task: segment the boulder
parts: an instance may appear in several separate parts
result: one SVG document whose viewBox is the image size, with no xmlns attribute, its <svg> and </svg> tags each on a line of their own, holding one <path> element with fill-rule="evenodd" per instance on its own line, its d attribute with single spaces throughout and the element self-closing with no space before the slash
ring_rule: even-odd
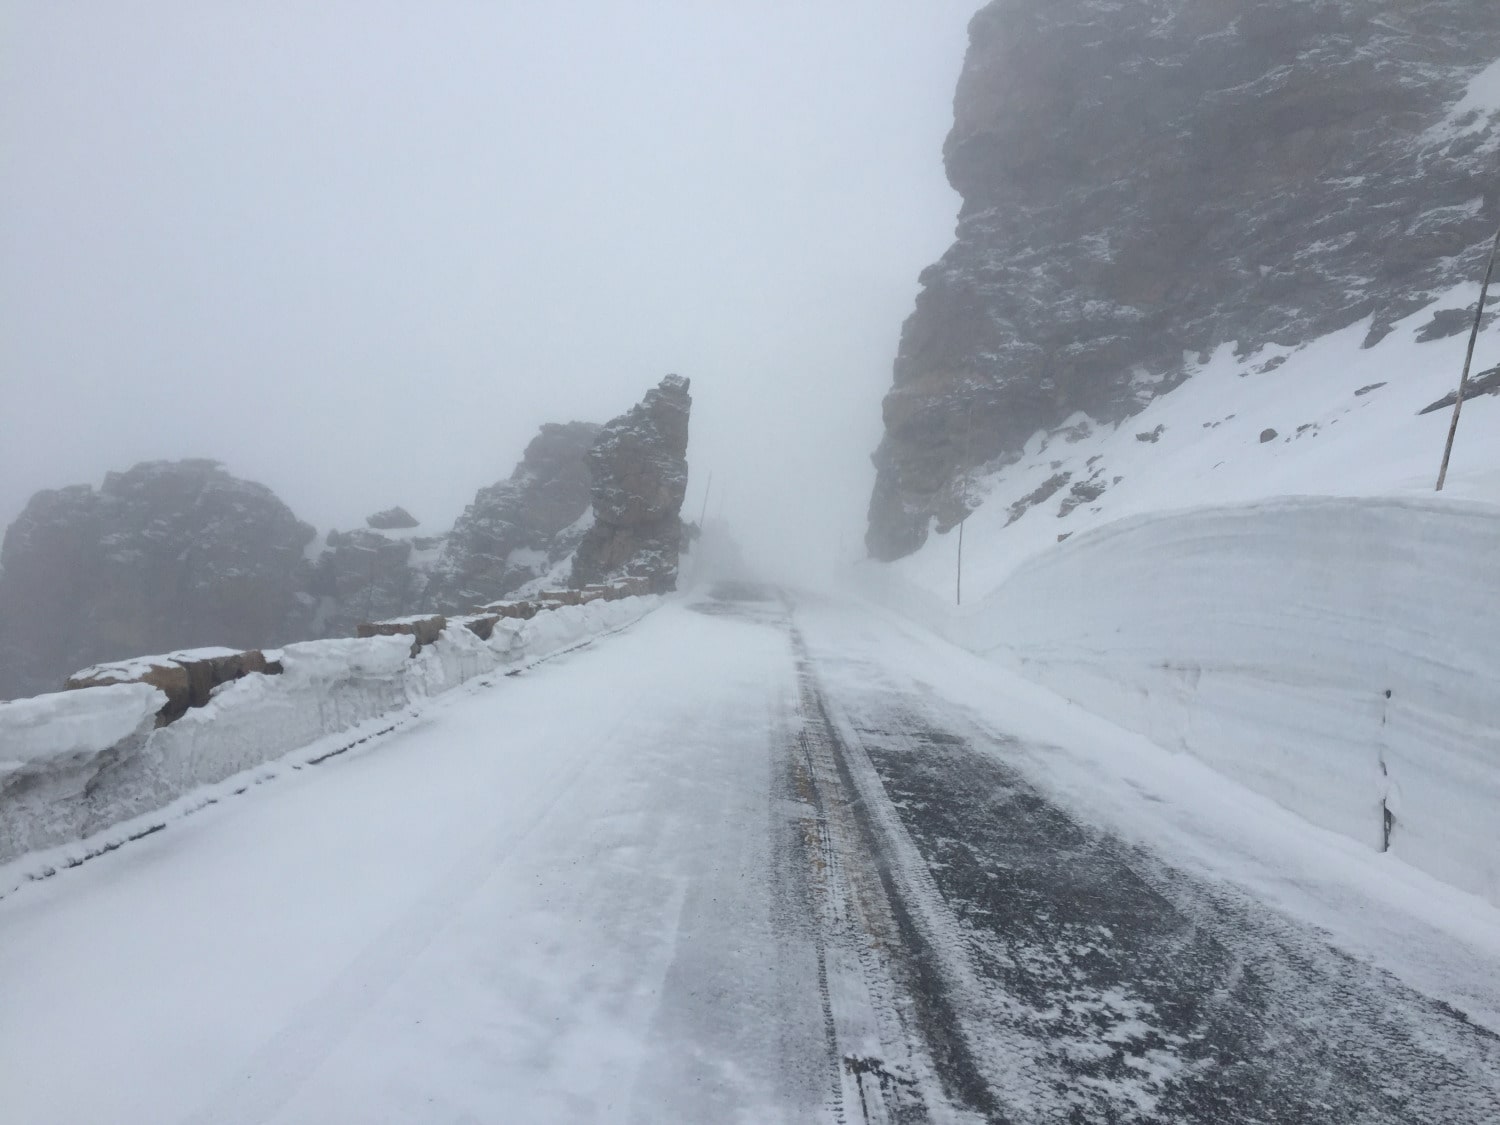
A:
<svg viewBox="0 0 1500 1125">
<path fill-rule="evenodd" d="M 419 521 L 402 507 L 397 506 L 376 513 L 366 517 L 366 523 L 369 528 L 377 530 L 401 530 L 413 528 L 420 526 Z"/>
</svg>

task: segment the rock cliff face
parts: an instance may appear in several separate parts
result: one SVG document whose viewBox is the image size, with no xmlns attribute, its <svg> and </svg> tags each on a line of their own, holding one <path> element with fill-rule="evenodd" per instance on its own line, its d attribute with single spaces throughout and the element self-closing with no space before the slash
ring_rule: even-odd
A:
<svg viewBox="0 0 1500 1125">
<path fill-rule="evenodd" d="M 606 425 L 588 454 L 594 522 L 579 546 L 573 562 L 572 581 L 574 587 L 602 583 L 624 577 L 646 579 L 653 593 L 675 590 L 682 537 L 680 511 L 687 487 L 687 451 L 691 402 L 688 379 L 670 374 L 629 411 Z"/>
<path fill-rule="evenodd" d="M 252 648 L 283 640 L 298 629 L 304 603 L 297 598 L 304 573 L 304 549 L 315 533 L 263 486 L 235 478 L 213 461 L 147 462 L 126 472 L 108 474 L 101 489 L 79 486 L 38 493 L 6 533 L 0 553 L 0 617 L 4 630 L 0 652 L 0 698 L 59 690 L 66 674 L 98 662 L 186 647 L 221 644 Z"/>
<path fill-rule="evenodd" d="M 602 427 L 594 423 L 544 424 L 508 480 L 480 489 L 447 538 L 424 595 L 430 609 L 459 613 L 502 597 L 563 561 L 577 548 L 585 532 L 590 506 L 590 480 L 587 455 Z"/>
<path fill-rule="evenodd" d="M 1103 421 L 1117 421 L 1181 379 L 1183 357 L 1232 341 L 1246 354 L 1267 343 L 1296 344 L 1368 318 L 1370 344 L 1446 286 L 1478 276 L 1500 212 L 1500 96 L 1500 5 L 1478 0 L 995 0 L 975 16 L 944 155 L 950 181 L 963 197 L 955 245 L 922 275 L 917 308 L 904 327 L 885 413 L 867 541 L 871 555 L 890 560 L 919 548 L 933 520 L 945 530 L 967 510 L 960 481 L 967 469 L 1006 465 L 1037 430 L 1057 428 L 1079 410 Z"/>
</svg>

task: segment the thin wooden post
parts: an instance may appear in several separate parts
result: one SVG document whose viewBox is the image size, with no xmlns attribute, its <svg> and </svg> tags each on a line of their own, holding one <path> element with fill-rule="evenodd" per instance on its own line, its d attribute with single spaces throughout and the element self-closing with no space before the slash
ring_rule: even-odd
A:
<svg viewBox="0 0 1500 1125">
<path fill-rule="evenodd" d="M 962 557 L 965 520 L 961 521 L 959 526 L 958 549 L 957 577 L 956 582 L 956 604 L 961 606 L 962 602 Z"/>
<path fill-rule="evenodd" d="M 710 471 L 706 485 L 702 507 L 700 515 L 699 528 L 701 534 L 706 518 L 706 514 L 713 477 L 712 471 Z"/>
<path fill-rule="evenodd" d="M 1500 251 L 1500 229 L 1498 229 L 1492 247 L 1480 295 L 1462 374 L 1456 395 L 1453 414 L 1435 490 L 1441 492 L 1444 486 L 1478 337 L 1482 326 L 1482 321 L 1487 295 L 1493 275 L 1497 255 Z"/>
</svg>

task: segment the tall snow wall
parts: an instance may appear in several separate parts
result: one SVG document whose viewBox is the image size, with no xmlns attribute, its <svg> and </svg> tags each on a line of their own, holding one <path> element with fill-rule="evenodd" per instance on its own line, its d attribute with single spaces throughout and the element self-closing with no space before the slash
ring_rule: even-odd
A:
<svg viewBox="0 0 1500 1125">
<path fill-rule="evenodd" d="M 1500 508 L 1435 500 L 1287 498 L 1244 505 L 1135 517 L 1083 534 L 1023 566 L 972 612 L 944 627 L 951 640 L 1016 665 L 1025 676 L 1169 749 L 1188 753 L 1319 825 L 1392 853 L 1435 877 L 1500 902 Z"/>
<path fill-rule="evenodd" d="M 34 852 L 120 830 L 146 831 L 157 813 L 185 795 L 334 736 L 360 737 L 366 723 L 403 712 L 474 677 L 527 664 L 637 619 L 660 602 L 656 597 L 634 597 L 557 607 L 528 620 L 500 620 L 486 641 L 455 622 L 413 656 L 411 635 L 316 641 L 290 645 L 281 651 L 282 675 L 251 674 L 218 687 L 205 707 L 191 709 L 170 725 L 155 727 L 156 713 L 166 697 L 148 684 L 128 683 L 51 694 L 0 704 L 0 865 Z"/>
</svg>

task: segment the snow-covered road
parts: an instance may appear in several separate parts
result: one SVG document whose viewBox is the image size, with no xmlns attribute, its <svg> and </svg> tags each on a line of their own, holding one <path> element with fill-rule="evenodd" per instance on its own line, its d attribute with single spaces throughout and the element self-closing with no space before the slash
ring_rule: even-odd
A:
<svg viewBox="0 0 1500 1125">
<path fill-rule="evenodd" d="M 1165 754 L 913 629 L 868 610 L 727 587 L 715 597 L 669 605 L 626 632 L 518 677 L 474 682 L 433 702 L 418 720 L 321 765 L 293 771 L 0 901 L 0 1121 L 10 1122 L 514 1122 L 1127 1121 L 1490 1122 L 1500 1116 L 1500 934 L 1494 909 L 1301 822 L 1186 759 Z"/>
</svg>

